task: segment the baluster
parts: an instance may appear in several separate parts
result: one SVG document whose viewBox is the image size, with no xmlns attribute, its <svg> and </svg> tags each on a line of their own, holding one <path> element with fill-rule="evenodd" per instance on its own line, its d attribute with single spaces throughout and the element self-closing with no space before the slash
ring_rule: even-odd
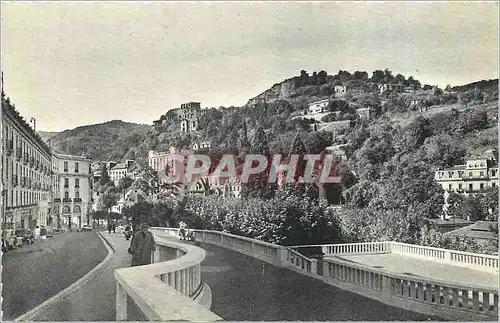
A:
<svg viewBox="0 0 500 323">
<path fill-rule="evenodd" d="M 472 307 L 472 303 L 470 299 L 469 292 L 468 290 L 462 290 L 462 298 L 463 308 L 467 309 L 471 309 Z"/>
<path fill-rule="evenodd" d="M 425 300 L 424 299 L 424 284 L 420 282 L 418 282 L 417 285 L 417 298 L 421 301 Z"/>
<path fill-rule="evenodd" d="M 477 291 L 472 291 L 472 300 L 473 310 L 475 311 L 479 311 L 480 309 L 479 296 L 479 292 Z"/>
<path fill-rule="evenodd" d="M 432 302 L 432 286 L 430 284 L 424 283 L 424 301 L 431 302 Z"/>
<path fill-rule="evenodd" d="M 177 290 L 181 289 L 180 288 L 180 283 L 181 279 L 180 277 L 180 273 L 181 272 L 178 271 L 174 272 L 174 274 L 175 283 L 174 288 Z"/>
<path fill-rule="evenodd" d="M 459 290 L 457 288 L 453 288 L 452 291 L 452 303 L 453 307 L 458 308 L 460 307 Z"/>
<path fill-rule="evenodd" d="M 189 296 L 189 289 L 190 281 L 189 268 L 188 268 L 184 270 L 185 274 L 185 286 L 184 293 L 185 295 Z"/>
<path fill-rule="evenodd" d="M 499 297 L 498 293 L 494 293 L 493 296 L 493 304 L 490 308 L 490 311 L 495 312 L 493 313 L 498 313 L 499 303 Z"/>
</svg>

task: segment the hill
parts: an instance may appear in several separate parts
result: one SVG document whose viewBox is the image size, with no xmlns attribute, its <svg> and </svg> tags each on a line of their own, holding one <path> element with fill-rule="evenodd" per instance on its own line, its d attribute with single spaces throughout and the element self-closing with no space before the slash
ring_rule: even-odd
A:
<svg viewBox="0 0 500 323">
<path fill-rule="evenodd" d="M 145 141 L 152 126 L 125 122 L 118 120 L 114 120 L 105 123 L 82 126 L 77 128 L 60 132 L 39 132 L 43 139 L 55 149 L 62 152 L 78 155 L 84 154 L 94 160 L 113 160 L 118 161 L 129 158 L 135 158 L 138 150 Z"/>
</svg>

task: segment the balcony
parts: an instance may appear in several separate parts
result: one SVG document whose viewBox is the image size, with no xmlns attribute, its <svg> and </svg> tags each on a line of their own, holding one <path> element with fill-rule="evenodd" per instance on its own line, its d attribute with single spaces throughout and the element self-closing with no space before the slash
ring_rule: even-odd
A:
<svg viewBox="0 0 500 323">
<path fill-rule="evenodd" d="M 53 201 L 54 203 L 58 203 L 61 202 L 61 198 L 54 198 Z"/>
<path fill-rule="evenodd" d="M 82 199 L 80 198 L 75 198 L 74 197 L 73 202 L 82 202 Z"/>
<path fill-rule="evenodd" d="M 63 202 L 70 202 L 73 200 L 70 198 L 63 198 Z"/>
</svg>

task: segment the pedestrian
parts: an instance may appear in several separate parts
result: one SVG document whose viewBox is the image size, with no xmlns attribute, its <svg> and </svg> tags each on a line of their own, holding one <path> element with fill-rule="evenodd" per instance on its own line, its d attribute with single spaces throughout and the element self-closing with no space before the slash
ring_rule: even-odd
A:
<svg viewBox="0 0 500 323">
<path fill-rule="evenodd" d="M 114 222 L 112 225 L 113 234 L 114 233 L 116 233 L 116 226 Z"/>
<path fill-rule="evenodd" d="M 141 230 L 136 233 L 132 239 L 131 243 L 131 247 L 129 248 L 129 252 L 132 256 L 132 261 L 131 266 L 135 266 L 146 265 L 151 264 L 152 260 L 152 253 L 156 250 L 156 246 L 154 238 L 152 234 L 149 230 L 149 225 L 144 222 L 141 226 Z"/>
<path fill-rule="evenodd" d="M 40 232 L 41 240 L 46 240 L 47 230 L 44 226 L 41 226 Z"/>
<path fill-rule="evenodd" d="M 186 238 L 186 228 L 187 226 L 185 222 L 183 221 L 182 220 L 179 224 L 179 230 L 180 238 L 181 240 L 185 240 Z"/>
<path fill-rule="evenodd" d="M 35 240 L 38 240 L 40 237 L 41 230 L 39 226 L 37 225 L 35 229 L 34 230 L 34 236 Z"/>
<path fill-rule="evenodd" d="M 110 235 L 112 228 L 111 223 L 108 223 L 108 232 Z"/>
</svg>

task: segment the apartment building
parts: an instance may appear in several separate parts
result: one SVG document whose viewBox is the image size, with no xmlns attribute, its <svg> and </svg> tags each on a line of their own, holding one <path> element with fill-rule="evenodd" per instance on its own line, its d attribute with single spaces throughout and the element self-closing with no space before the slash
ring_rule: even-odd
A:
<svg viewBox="0 0 500 323">
<path fill-rule="evenodd" d="M 92 211 L 92 181 L 91 160 L 81 156 L 65 155 L 52 149 L 52 171 L 53 213 L 58 222 L 56 224 L 64 228 L 78 229 L 87 224 L 91 224 L 92 220 L 90 214 Z"/>
<path fill-rule="evenodd" d="M 52 225 L 50 196 L 51 190 L 51 155 L 49 147 L 43 141 L 35 131 L 23 118 L 15 108 L 15 105 L 11 103 L 9 98 L 5 98 L 2 87 L 1 130 L 2 137 L 1 154 L 2 210 L 2 229 L 33 228 L 39 225 Z"/>
<path fill-rule="evenodd" d="M 108 163 L 108 174 L 111 179 L 114 183 L 117 187 L 121 178 L 128 177 L 132 179 L 136 178 L 141 168 L 134 160 L 127 160 L 122 163 L 111 163 L 113 164 Z"/>
<path fill-rule="evenodd" d="M 457 165 L 453 167 L 436 171 L 435 175 L 435 179 L 443 188 L 446 192 L 457 192 L 465 195 L 481 193 L 491 187 L 498 186 L 498 165 L 496 161 L 493 157 L 488 158 L 483 158 L 468 160 L 465 165 Z"/>
<path fill-rule="evenodd" d="M 171 179 L 167 175 L 167 173 L 176 175 L 180 175 L 184 174 L 184 171 L 187 164 L 187 159 L 186 157 L 193 153 L 192 151 L 183 149 L 178 149 L 174 147 L 170 147 L 169 151 L 165 152 L 161 152 L 149 151 L 148 156 L 148 164 L 150 168 L 157 172 L 159 182 L 176 181 Z M 180 155 L 185 157 L 185 162 L 180 162 L 176 161 L 176 155 Z M 182 181 L 182 176 L 178 178 Z"/>
</svg>

